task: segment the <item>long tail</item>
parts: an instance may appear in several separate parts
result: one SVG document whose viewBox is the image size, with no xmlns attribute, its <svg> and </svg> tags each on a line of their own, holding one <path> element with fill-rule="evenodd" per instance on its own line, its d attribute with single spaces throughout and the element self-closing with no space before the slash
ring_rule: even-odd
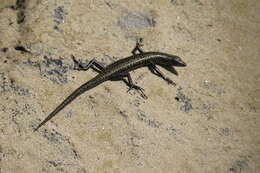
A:
<svg viewBox="0 0 260 173">
<path fill-rule="evenodd" d="M 98 80 L 98 78 L 96 77 L 91 80 L 85 83 L 78 88 L 65 99 L 60 105 L 56 107 L 56 109 L 51 112 L 34 130 L 35 131 L 36 131 L 48 121 L 52 118 L 66 106 L 70 103 L 76 98 L 80 95 L 87 91 L 104 82 L 104 80 Z"/>
</svg>

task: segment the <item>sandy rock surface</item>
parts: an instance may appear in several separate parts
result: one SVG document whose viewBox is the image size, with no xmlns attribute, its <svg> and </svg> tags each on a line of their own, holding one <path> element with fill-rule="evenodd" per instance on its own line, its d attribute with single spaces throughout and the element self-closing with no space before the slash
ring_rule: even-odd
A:
<svg viewBox="0 0 260 173">
<path fill-rule="evenodd" d="M 260 46 L 260 18 L 259 14 L 260 4 L 258 0 L 217 0 L 145 0 L 141 1 L 133 0 L 76 0 L 1 0 L 0 9 L 0 173 L 123 173 L 144 172 L 157 173 L 260 173 Z M 84 94 L 75 100 L 37 132 L 32 131 L 50 112 L 78 87 L 96 75 L 93 70 L 77 71 L 71 57 L 72 53 L 81 62 L 87 63 L 94 57 L 105 65 L 131 55 L 136 39 L 143 38 L 145 51 L 160 51 L 180 56 L 187 64 L 186 68 L 177 67 L 178 77 L 163 69 L 164 74 L 178 84 L 174 88 L 145 68 L 131 72 L 134 82 L 145 89 L 148 99 L 143 99 L 138 92 L 133 90 L 127 93 L 128 87 L 121 81 L 108 81 Z"/>
</svg>

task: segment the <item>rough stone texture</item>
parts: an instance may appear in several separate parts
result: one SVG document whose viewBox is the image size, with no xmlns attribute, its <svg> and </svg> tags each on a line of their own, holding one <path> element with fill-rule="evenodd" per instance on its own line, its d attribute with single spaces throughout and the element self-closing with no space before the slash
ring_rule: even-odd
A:
<svg viewBox="0 0 260 173">
<path fill-rule="evenodd" d="M 88 173 L 92 172 L 105 173 L 145 172 L 156 173 L 260 173 L 260 63 L 259 13 L 260 5 L 258 0 L 217 0 L 146 0 L 142 1 L 132 0 L 121 1 L 117 0 L 65 0 L 1 0 L 0 7 L 0 159 L 0 173 L 50 173 Z M 178 55 L 189 65 L 184 68 L 178 68 L 178 76 L 163 71 L 178 84 L 173 88 L 144 68 L 131 73 L 135 82 L 146 89 L 147 100 L 142 99 L 137 91 L 126 92 L 127 88 L 122 82 L 107 82 L 79 97 L 37 132 L 32 131 L 66 96 L 83 83 L 96 75 L 94 71 L 80 72 L 75 70 L 71 54 L 86 63 L 94 57 L 106 64 L 129 55 L 137 37 L 143 37 L 146 50 L 160 51 Z"/>
</svg>

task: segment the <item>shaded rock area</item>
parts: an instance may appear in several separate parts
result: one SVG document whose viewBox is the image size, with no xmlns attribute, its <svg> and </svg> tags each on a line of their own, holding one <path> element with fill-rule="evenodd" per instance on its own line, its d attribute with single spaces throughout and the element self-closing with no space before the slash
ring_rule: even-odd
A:
<svg viewBox="0 0 260 173">
<path fill-rule="evenodd" d="M 0 173 L 50 173 L 88 173 L 92 172 L 103 173 L 147 172 L 152 173 L 170 173 L 174 172 L 185 173 L 260 173 L 260 64 L 259 11 L 260 5 L 257 0 L 246 1 L 242 0 L 220 1 L 196 0 L 172 0 L 146 1 L 128 0 L 124 1 L 114 0 L 79 1 L 67 0 L 1 0 L 0 7 L 0 155 Z M 94 58 L 105 65 L 130 55 L 138 38 L 143 38 L 143 51 L 160 51 L 180 56 L 186 63 L 187 67 L 177 67 L 174 75 L 166 69 L 159 67 L 164 74 L 176 83 L 176 87 L 168 84 L 145 68 L 139 69 L 131 73 L 134 83 L 144 88 L 148 99 L 143 99 L 138 91 L 132 90 L 127 93 L 128 88 L 122 81 L 109 81 L 85 93 L 75 100 L 44 126 L 34 133 L 34 128 L 74 90 L 97 74 L 94 70 L 79 71 L 75 65 L 72 55 L 85 65 Z"/>
</svg>

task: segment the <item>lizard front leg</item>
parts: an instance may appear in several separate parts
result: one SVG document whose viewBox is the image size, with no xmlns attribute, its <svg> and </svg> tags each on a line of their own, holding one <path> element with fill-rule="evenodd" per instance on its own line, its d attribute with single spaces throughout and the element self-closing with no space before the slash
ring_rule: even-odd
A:
<svg viewBox="0 0 260 173">
<path fill-rule="evenodd" d="M 155 64 L 151 63 L 148 67 L 151 72 L 156 75 L 162 78 L 163 79 L 169 84 L 176 86 L 176 83 L 174 82 L 163 74 L 156 66 Z"/>
<path fill-rule="evenodd" d="M 134 55 L 138 54 L 136 53 L 137 51 L 141 54 L 144 52 L 141 47 L 143 46 L 142 41 L 143 43 L 143 39 L 142 38 L 138 38 L 140 39 L 137 39 L 135 48 L 132 50 L 132 54 Z"/>
</svg>

